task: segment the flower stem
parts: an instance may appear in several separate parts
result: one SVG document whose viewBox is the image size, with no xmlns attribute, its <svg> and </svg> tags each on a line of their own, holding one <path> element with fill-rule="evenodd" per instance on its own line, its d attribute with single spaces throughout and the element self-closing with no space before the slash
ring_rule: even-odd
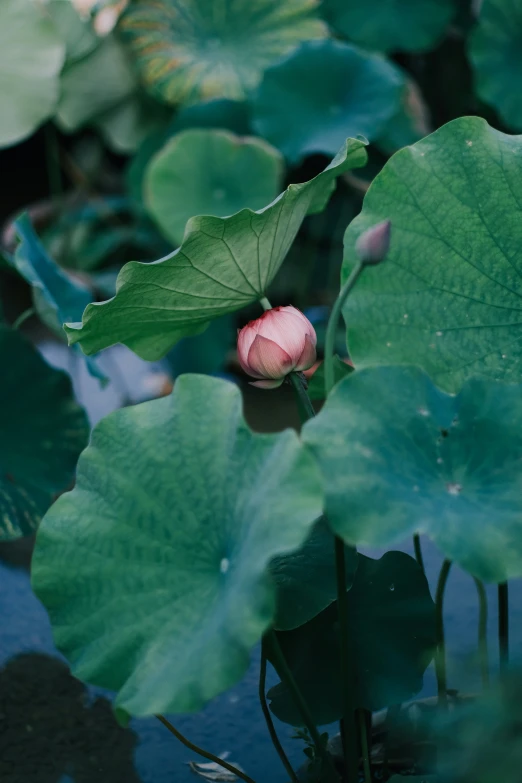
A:
<svg viewBox="0 0 522 783">
<path fill-rule="evenodd" d="M 338 321 L 344 304 L 365 266 L 361 261 L 358 261 L 349 277 L 341 289 L 340 293 L 333 306 L 327 328 L 325 341 L 324 358 L 325 397 L 327 397 L 334 385 L 335 378 L 334 371 L 334 357 L 335 339 Z"/>
<path fill-rule="evenodd" d="M 415 558 L 418 564 L 421 568 L 425 574 L 425 570 L 420 538 L 419 534 L 414 534 L 413 537 L 414 550 Z"/>
<path fill-rule="evenodd" d="M 33 316 L 36 312 L 34 307 L 30 307 L 22 312 L 16 319 L 13 323 L 11 327 L 14 330 L 18 330 L 29 318 Z"/>
<path fill-rule="evenodd" d="M 443 617 L 443 602 L 445 589 L 452 563 L 451 561 L 446 559 L 443 562 L 439 576 L 436 592 L 435 607 L 437 648 L 435 659 L 435 666 L 438 690 L 438 700 L 440 705 L 447 706 L 447 683 L 445 653 L 444 624 Z"/>
<path fill-rule="evenodd" d="M 266 642 L 270 648 L 276 668 L 282 680 L 286 685 L 305 725 L 314 743 L 318 756 L 322 759 L 325 770 L 328 769 L 330 773 L 330 779 L 333 781 L 338 781 L 338 776 L 332 758 L 328 753 L 323 741 L 322 741 L 306 702 L 287 663 L 274 630 L 270 630 L 266 636 Z"/>
<path fill-rule="evenodd" d="M 194 752 L 221 766 L 247 783 L 255 783 L 255 781 L 243 772 L 229 763 L 192 743 L 186 738 L 162 715 L 155 715 L 158 719 L 181 743 Z"/>
<path fill-rule="evenodd" d="M 261 654 L 259 685 L 259 699 L 263 713 L 272 742 L 288 775 L 293 783 L 299 783 L 297 776 L 290 763 L 277 735 L 266 699 L 266 680 L 267 660 L 265 650 L 265 643 L 264 639 L 262 643 Z"/>
<path fill-rule="evenodd" d="M 272 309 L 272 306 L 270 302 L 266 297 L 262 297 L 259 301 L 260 305 L 262 306 L 265 311 Z"/>
<path fill-rule="evenodd" d="M 304 423 L 315 416 L 315 411 L 303 383 L 302 379 L 298 373 L 292 372 L 288 377 L 296 395 L 297 403 L 302 423 Z"/>
<path fill-rule="evenodd" d="M 474 582 L 477 589 L 479 604 L 478 644 L 483 688 L 486 689 L 489 687 L 489 662 L 487 636 L 487 627 L 488 613 L 487 594 L 483 582 L 477 578 L 473 577 Z"/>
<path fill-rule="evenodd" d="M 498 632 L 499 644 L 500 664 L 501 672 L 507 668 L 509 661 L 509 606 L 508 585 L 507 581 L 498 585 Z"/>
</svg>

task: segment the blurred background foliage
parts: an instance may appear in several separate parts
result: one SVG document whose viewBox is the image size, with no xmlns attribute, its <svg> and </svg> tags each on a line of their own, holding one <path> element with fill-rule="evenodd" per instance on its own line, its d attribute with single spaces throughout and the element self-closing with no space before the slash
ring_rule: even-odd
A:
<svg viewBox="0 0 522 783">
<path fill-rule="evenodd" d="M 292 303 L 305 310 L 318 329 L 320 349 L 326 313 L 338 289 L 344 229 L 359 211 L 367 188 L 391 154 L 457 117 L 470 114 L 483 116 L 499 129 L 514 132 L 522 128 L 517 72 L 522 69 L 522 4 L 506 0 L 366 0 L 224 0 L 218 4 L 210 0 L 4 0 L 0 5 L 0 88 L 3 109 L 0 121 L 0 150 L 4 197 L 0 206 L 3 291 L 8 322 L 33 305 L 42 317 L 34 282 L 24 283 L 13 259 L 17 243 L 13 220 L 23 210 L 27 211 L 46 252 L 93 301 L 113 296 L 118 270 L 129 260 L 154 261 L 180 245 L 187 219 L 196 214 L 229 215 L 242 208 L 261 209 L 291 182 L 305 181 L 317 174 L 348 136 L 363 136 L 370 141 L 368 166 L 341 178 L 326 211 L 306 219 L 287 261 L 269 293 L 273 304 Z M 190 355 L 198 351 L 197 369 L 212 373 L 234 366 L 234 329 L 258 313 L 255 308 L 215 324 L 203 335 L 181 344 L 168 359 L 173 376 L 194 363 Z M 341 335 L 338 351 L 346 353 Z"/>
</svg>

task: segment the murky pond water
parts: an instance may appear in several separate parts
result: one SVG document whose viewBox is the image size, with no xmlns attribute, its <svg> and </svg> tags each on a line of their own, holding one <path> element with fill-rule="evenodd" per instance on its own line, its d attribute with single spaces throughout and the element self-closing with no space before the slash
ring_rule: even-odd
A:
<svg viewBox="0 0 522 783">
<path fill-rule="evenodd" d="M 197 759 L 155 719 L 134 720 L 129 731 L 118 728 L 110 709 L 110 694 L 83 686 L 72 678 L 54 646 L 45 610 L 31 592 L 27 568 L 0 561 L 0 780 L 4 783 L 105 783 L 183 783 L 196 780 L 186 763 Z M 232 760 L 238 762 L 259 783 L 282 783 L 287 779 L 269 739 L 257 701 L 258 651 L 254 652 L 249 673 L 238 686 L 214 700 L 200 714 L 171 718 L 177 727 L 193 741 L 217 754 L 230 751 Z M 449 686 L 473 690 L 479 686 L 479 667 L 473 660 L 477 631 L 477 599 L 473 581 L 457 569 L 452 570 L 446 594 L 445 615 L 449 665 Z M 247 390 L 247 415 L 252 425 L 259 429 L 277 429 L 296 420 L 292 400 L 283 392 L 270 398 L 270 420 L 256 401 L 260 392 Z M 113 387 L 100 394 L 95 383 L 79 370 L 78 391 L 94 422 L 120 402 L 122 391 Z M 522 582 L 511 584 L 511 657 L 519 659 L 522 648 Z M 496 666 L 496 590 L 489 586 L 489 637 L 492 668 Z M 292 763 L 299 764 L 302 759 L 301 746 L 291 738 L 291 728 L 275 721 Z M 423 541 L 428 576 L 433 587 L 442 561 L 434 547 Z M 139 362 L 125 382 L 137 399 L 143 383 L 142 368 Z M 426 675 L 423 696 L 436 693 L 432 669 Z M 53 347 L 45 349 L 46 356 L 59 364 L 64 363 L 62 354 Z M 269 672 L 269 685 L 278 679 Z M 408 542 L 399 548 L 412 552 Z M 382 553 L 368 550 L 369 555 L 377 557 Z"/>
</svg>

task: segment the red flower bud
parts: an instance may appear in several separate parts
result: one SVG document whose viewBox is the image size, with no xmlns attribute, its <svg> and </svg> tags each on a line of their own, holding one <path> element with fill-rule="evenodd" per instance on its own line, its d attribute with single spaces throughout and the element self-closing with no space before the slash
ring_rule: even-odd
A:
<svg viewBox="0 0 522 783">
<path fill-rule="evenodd" d="M 371 265 L 375 265 L 381 263 L 384 259 L 389 251 L 391 235 L 391 221 L 387 220 L 375 225 L 366 231 L 358 238 L 355 248 L 360 259 L 364 264 Z"/>
<path fill-rule="evenodd" d="M 286 375 L 293 371 L 301 371 L 310 368 L 316 360 L 316 334 L 312 325 L 300 311 L 291 306 L 269 309 L 259 318 L 250 322 L 239 332 L 237 345 L 239 362 L 246 373 L 258 380 L 252 384 L 261 388 L 275 388 L 281 385 Z"/>
</svg>

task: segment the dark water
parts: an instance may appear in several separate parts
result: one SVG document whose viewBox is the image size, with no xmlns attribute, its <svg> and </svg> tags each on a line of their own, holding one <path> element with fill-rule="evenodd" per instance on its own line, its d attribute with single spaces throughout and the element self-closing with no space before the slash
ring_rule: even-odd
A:
<svg viewBox="0 0 522 783">
<path fill-rule="evenodd" d="M 107 693 L 85 687 L 72 679 L 54 647 L 46 612 L 31 592 L 27 569 L 0 562 L 0 779 L 1 783 L 109 783 L 183 783 L 197 780 L 186 761 L 198 759 L 153 719 L 133 720 L 130 730 L 119 729 L 112 716 Z M 257 700 L 257 673 L 258 651 L 254 651 L 250 670 L 241 684 L 219 697 L 197 715 L 172 717 L 172 721 L 190 739 L 218 755 L 226 751 L 259 783 L 284 783 L 286 776 L 268 738 Z M 451 573 L 446 594 L 445 613 L 450 687 L 471 690 L 479 688 L 479 670 L 475 658 L 478 613 L 476 591 L 472 579 L 455 568 Z M 126 359 L 118 370 L 119 382 L 101 394 L 80 368 L 73 368 L 78 391 L 94 422 L 119 404 L 125 394 L 136 401 L 145 395 L 144 367 L 132 358 L 132 372 Z M 284 393 L 271 398 L 269 425 L 257 404 L 259 392 L 247 390 L 247 416 L 256 429 L 276 429 L 287 423 L 295 423 L 293 405 Z M 520 581 L 510 585 L 511 609 L 511 657 L 519 659 L 522 648 L 522 589 Z M 495 637 L 497 617 L 495 587 L 488 587 L 491 670 L 496 670 L 498 658 Z M 291 728 L 275 722 L 292 762 L 298 765 L 303 759 L 299 742 L 290 738 Z M 425 562 L 432 589 L 442 560 L 435 548 L 424 541 Z M 52 346 L 45 349 L 46 357 L 62 365 L 70 360 Z M 432 668 L 426 674 L 423 695 L 435 694 L 435 683 Z M 269 672 L 269 685 L 277 679 Z M 412 552 L 408 542 L 401 549 Z M 381 552 L 365 552 L 377 558 Z"/>
</svg>

